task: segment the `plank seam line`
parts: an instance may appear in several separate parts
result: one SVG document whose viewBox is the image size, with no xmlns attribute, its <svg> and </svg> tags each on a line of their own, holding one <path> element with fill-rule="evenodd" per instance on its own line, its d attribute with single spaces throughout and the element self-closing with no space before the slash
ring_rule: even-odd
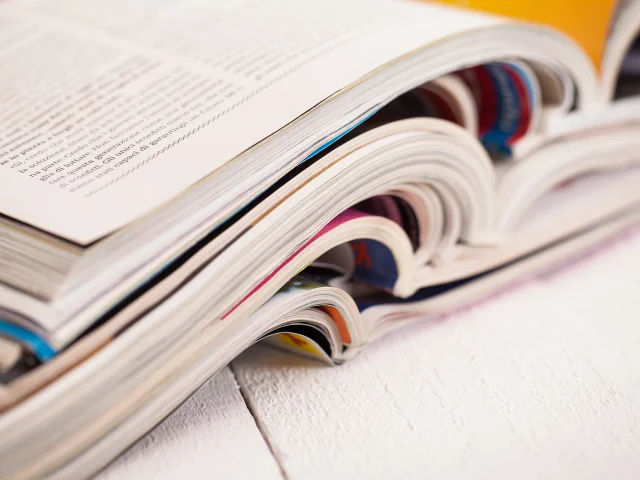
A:
<svg viewBox="0 0 640 480">
<path fill-rule="evenodd" d="M 289 480 L 288 476 L 279 457 L 270 441 L 266 432 L 261 425 L 252 402 L 247 394 L 246 390 L 238 380 L 233 363 L 230 363 L 228 366 L 239 389 L 240 394 L 259 432 L 266 444 L 277 465 L 283 479 L 284 480 Z"/>
</svg>

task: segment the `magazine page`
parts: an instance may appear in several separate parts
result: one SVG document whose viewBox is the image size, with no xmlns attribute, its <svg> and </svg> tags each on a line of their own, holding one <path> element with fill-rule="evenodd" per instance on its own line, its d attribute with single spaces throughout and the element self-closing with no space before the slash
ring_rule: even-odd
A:
<svg viewBox="0 0 640 480">
<path fill-rule="evenodd" d="M 500 19 L 434 5 L 407 2 L 369 1 L 304 3 L 282 0 L 277 2 L 233 1 L 216 4 L 201 1 L 157 2 L 42 0 L 3 2 L 0 6 L 0 151 L 0 213 L 80 244 L 87 244 L 119 228 L 165 202 L 334 93 L 395 58 L 447 36 L 499 23 Z"/>
<path fill-rule="evenodd" d="M 637 89 L 632 86 L 637 83 L 637 71 L 630 69 L 630 65 L 625 57 L 632 61 L 634 54 L 634 45 L 640 35 L 640 0 L 622 0 L 617 3 L 614 17 L 611 23 L 606 48 L 603 55 L 601 76 L 604 91 L 611 100 L 621 97 L 628 97 L 637 94 Z M 621 91 L 617 91 L 617 86 L 622 79 Z"/>
<path fill-rule="evenodd" d="M 560 2 L 553 0 L 531 0 L 509 1 L 483 0 L 426 0 L 450 4 L 460 7 L 475 9 L 503 15 L 528 21 L 549 25 L 565 33 L 571 37 L 585 49 L 595 66 L 599 68 L 605 48 L 610 23 L 617 6 L 630 0 L 594 0 L 587 2 L 583 0 L 564 0 Z"/>
</svg>

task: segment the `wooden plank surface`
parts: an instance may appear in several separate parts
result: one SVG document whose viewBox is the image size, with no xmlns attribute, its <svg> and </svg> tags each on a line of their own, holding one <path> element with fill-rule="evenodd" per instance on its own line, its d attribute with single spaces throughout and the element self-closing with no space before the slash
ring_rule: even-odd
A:
<svg viewBox="0 0 640 480">
<path fill-rule="evenodd" d="M 126 452 L 96 477 L 102 480 L 138 479 L 173 480 L 177 478 L 192 479 L 211 479 L 257 478 L 269 480 L 282 480 L 282 475 L 276 462 L 245 404 L 230 368 L 225 368 L 168 418 Z"/>
<path fill-rule="evenodd" d="M 640 471 L 640 234 L 617 241 L 601 252 L 433 324 L 415 325 L 369 346 L 358 358 L 340 367 L 330 368 L 258 345 L 233 362 L 232 369 L 255 418 L 287 479 L 363 478 L 526 478 L 637 479 Z M 156 478 L 156 463 L 167 478 L 247 478 L 248 459 L 257 459 L 253 474 L 277 479 L 278 470 L 269 459 L 267 445 L 256 440 L 244 403 L 217 400 L 212 386 L 208 403 L 195 400 L 176 423 L 175 415 L 106 472 L 104 478 Z"/>
</svg>

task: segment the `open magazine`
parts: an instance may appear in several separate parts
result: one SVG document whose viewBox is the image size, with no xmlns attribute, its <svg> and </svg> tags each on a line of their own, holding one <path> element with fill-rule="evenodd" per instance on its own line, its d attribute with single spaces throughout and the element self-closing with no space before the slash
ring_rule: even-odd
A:
<svg viewBox="0 0 640 480">
<path fill-rule="evenodd" d="M 429 2 L 377 0 L 305 3 L 291 1 L 165 2 L 6 0 L 0 4 L 0 309 L 0 477 L 82 477 L 100 468 L 140 437 L 243 349 L 260 340 L 336 364 L 351 358 L 367 343 L 406 323 L 438 316 L 483 297 L 514 280 L 554 265 L 637 223 L 640 212 L 640 44 L 640 0 L 608 4 L 607 29 L 599 60 L 570 36 L 547 26 Z"/>
</svg>

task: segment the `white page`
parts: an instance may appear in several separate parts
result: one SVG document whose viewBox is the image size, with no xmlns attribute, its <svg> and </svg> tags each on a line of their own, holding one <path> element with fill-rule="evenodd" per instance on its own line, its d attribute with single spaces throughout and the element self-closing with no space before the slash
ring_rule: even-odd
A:
<svg viewBox="0 0 640 480">
<path fill-rule="evenodd" d="M 15 1 L 2 3 L 0 11 L 0 213 L 81 244 L 89 243 L 123 226 L 166 201 L 335 92 L 387 62 L 421 46 L 464 31 L 490 26 L 501 21 L 492 17 L 432 5 L 365 1 L 303 3 L 293 1 L 251 2 L 235 1 L 213 6 L 206 2 L 148 2 L 66 0 L 62 1 Z"/>
</svg>

